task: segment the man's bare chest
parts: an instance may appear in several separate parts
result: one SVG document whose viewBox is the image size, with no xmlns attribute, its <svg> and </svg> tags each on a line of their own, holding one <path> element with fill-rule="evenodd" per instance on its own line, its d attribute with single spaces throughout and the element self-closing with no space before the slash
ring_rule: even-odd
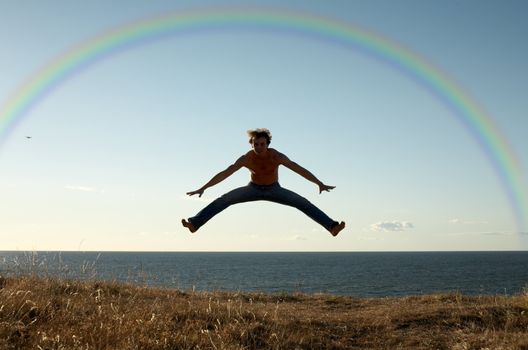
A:
<svg viewBox="0 0 528 350">
<path fill-rule="evenodd" d="M 259 158 L 255 157 L 250 159 L 247 165 L 248 169 L 257 174 L 267 174 L 276 172 L 279 165 L 277 161 L 273 157 Z"/>
</svg>

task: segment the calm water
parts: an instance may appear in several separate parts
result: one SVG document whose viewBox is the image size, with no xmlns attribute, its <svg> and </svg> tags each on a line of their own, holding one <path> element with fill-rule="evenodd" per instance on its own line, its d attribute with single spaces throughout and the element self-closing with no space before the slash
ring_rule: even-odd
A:
<svg viewBox="0 0 528 350">
<path fill-rule="evenodd" d="M 106 252 L 100 253 L 86 252 L 41 252 L 35 253 L 13 252 L 0 252 L 0 274 L 4 275 L 31 272 L 65 278 L 84 279 L 92 278 L 182 289 L 243 291 L 247 292 L 290 293 L 300 292 L 309 293 L 327 293 L 368 297 L 396 296 L 458 291 L 467 294 L 513 294 L 522 293 L 524 287 L 528 287 L 528 252 L 436 252 L 350 253 L 181 253 Z"/>
</svg>

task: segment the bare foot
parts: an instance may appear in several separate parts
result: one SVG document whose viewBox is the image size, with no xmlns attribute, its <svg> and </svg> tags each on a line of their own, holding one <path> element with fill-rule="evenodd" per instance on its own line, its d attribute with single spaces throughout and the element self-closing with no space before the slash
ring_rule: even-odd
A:
<svg viewBox="0 0 528 350">
<path fill-rule="evenodd" d="M 345 222 L 343 221 L 339 222 L 341 223 L 334 225 L 330 231 L 330 232 L 334 237 L 338 235 L 340 231 L 344 229 L 345 227 Z"/>
<path fill-rule="evenodd" d="M 191 233 L 193 233 L 197 231 L 197 230 L 193 224 L 191 222 L 184 219 L 182 219 L 181 222 L 183 226 L 189 229 Z"/>
</svg>

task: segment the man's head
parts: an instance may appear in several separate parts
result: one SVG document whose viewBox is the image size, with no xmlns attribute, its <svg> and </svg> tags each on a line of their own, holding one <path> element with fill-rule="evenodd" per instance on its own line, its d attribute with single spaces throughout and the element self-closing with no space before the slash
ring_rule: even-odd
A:
<svg viewBox="0 0 528 350">
<path fill-rule="evenodd" d="M 247 131 L 249 138 L 249 142 L 252 146 L 254 150 L 257 154 L 261 153 L 267 149 L 271 141 L 272 136 L 269 130 L 264 128 L 260 128 L 256 129 Z"/>
</svg>

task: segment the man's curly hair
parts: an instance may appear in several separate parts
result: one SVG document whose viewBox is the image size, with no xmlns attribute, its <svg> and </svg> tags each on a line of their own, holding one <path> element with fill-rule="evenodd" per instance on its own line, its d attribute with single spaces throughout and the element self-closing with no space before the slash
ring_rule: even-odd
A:
<svg viewBox="0 0 528 350">
<path fill-rule="evenodd" d="M 249 137 L 249 143 L 252 144 L 254 139 L 256 139 L 262 137 L 266 138 L 268 146 L 270 144 L 272 137 L 271 133 L 268 129 L 264 128 L 258 128 L 256 129 L 248 130 L 247 133 Z"/>
</svg>

